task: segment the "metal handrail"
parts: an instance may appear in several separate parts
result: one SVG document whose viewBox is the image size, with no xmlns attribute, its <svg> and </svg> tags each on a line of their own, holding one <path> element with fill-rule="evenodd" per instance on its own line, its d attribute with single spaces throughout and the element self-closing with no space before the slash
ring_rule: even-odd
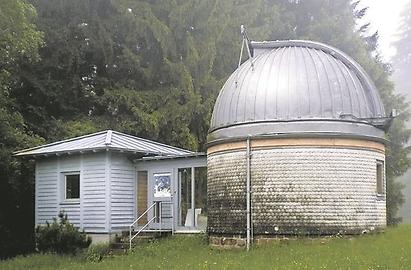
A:
<svg viewBox="0 0 411 270">
<path fill-rule="evenodd" d="M 134 222 L 129 225 L 129 227 L 133 227 L 145 214 L 147 214 L 148 211 L 156 205 L 156 203 L 154 203 L 146 209 L 135 221 L 134 219 Z"/>
<path fill-rule="evenodd" d="M 154 217 L 150 219 L 147 223 L 130 238 L 130 244 L 131 246 L 131 241 L 147 227 L 152 221 L 156 219 L 156 216 L 154 216 Z"/>
<path fill-rule="evenodd" d="M 140 216 L 129 225 L 129 247 L 131 250 L 132 246 L 132 241 L 140 232 L 141 234 L 142 229 L 146 228 L 149 224 L 151 222 L 156 218 L 157 215 L 155 212 L 154 216 L 154 217 L 147 222 L 143 227 L 143 228 L 138 231 L 137 233 L 132 236 L 132 229 L 137 222 L 146 214 L 157 204 L 155 203 L 154 203 L 146 209 Z M 156 213 L 156 208 L 154 208 L 154 210 Z"/>
<path fill-rule="evenodd" d="M 172 225 L 171 232 L 174 233 L 174 215 L 173 202 L 163 202 L 155 202 L 146 209 L 134 222 L 129 225 L 129 249 L 133 248 L 132 247 L 132 240 L 137 237 L 140 233 L 144 231 L 145 228 L 152 222 L 158 218 L 159 227 L 159 231 L 161 234 L 162 230 L 162 205 L 165 204 L 170 204 L 171 206 L 171 213 Z M 132 234 L 132 229 L 137 222 L 154 207 L 157 203 L 159 203 L 159 212 L 161 213 L 157 213 L 157 208 L 155 206 L 154 210 L 154 216 L 133 235 Z"/>
</svg>

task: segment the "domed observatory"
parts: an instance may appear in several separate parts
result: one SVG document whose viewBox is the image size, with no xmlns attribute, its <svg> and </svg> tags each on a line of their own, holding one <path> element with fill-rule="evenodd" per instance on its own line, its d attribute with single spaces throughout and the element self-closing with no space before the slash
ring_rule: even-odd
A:
<svg viewBox="0 0 411 270">
<path fill-rule="evenodd" d="M 328 45 L 309 41 L 272 41 L 268 42 L 251 42 L 250 50 L 253 57 L 244 62 L 229 78 L 221 90 L 214 107 L 208 139 L 208 229 L 212 245 L 229 240 L 230 244 L 243 243 L 247 230 L 256 238 L 284 235 L 305 234 L 309 235 L 356 234 L 369 230 L 378 230 L 386 227 L 385 160 L 385 131 L 393 118 L 385 116 L 384 108 L 375 85 L 359 64 L 342 52 Z"/>
</svg>

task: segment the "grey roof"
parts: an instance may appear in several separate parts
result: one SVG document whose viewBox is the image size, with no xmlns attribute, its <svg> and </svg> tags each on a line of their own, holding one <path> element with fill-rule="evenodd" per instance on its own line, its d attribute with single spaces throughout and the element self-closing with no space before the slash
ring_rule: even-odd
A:
<svg viewBox="0 0 411 270">
<path fill-rule="evenodd" d="M 135 161 L 151 161 L 155 160 L 156 161 L 161 160 L 178 159 L 197 158 L 206 158 L 207 156 L 207 154 L 203 152 L 196 152 L 192 154 L 181 155 L 177 156 L 145 156 L 141 158 L 135 159 Z"/>
<path fill-rule="evenodd" d="M 102 150 L 109 151 L 117 151 L 131 153 L 140 153 L 144 155 L 165 156 L 183 156 L 196 154 L 194 152 L 145 139 L 118 132 L 109 130 L 99 132 L 83 136 L 61 141 L 15 152 L 15 156 L 40 156 L 91 151 L 98 151 Z"/>
<path fill-rule="evenodd" d="M 285 41 L 252 42 L 251 46 L 254 52 L 254 57 L 241 65 L 229 78 L 223 87 L 216 101 L 211 121 L 210 132 L 229 127 L 247 124 L 282 122 L 307 120 L 346 121 L 372 124 L 372 119 L 385 117 L 384 109 L 375 85 L 358 63 L 344 53 L 328 45 L 310 41 L 289 40 Z"/>
</svg>

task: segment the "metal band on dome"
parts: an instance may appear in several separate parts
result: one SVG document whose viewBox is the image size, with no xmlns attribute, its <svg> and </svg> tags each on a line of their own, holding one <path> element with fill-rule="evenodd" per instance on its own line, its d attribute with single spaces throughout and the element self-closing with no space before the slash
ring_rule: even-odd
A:
<svg viewBox="0 0 411 270">
<path fill-rule="evenodd" d="M 347 138 L 253 138 L 251 141 L 251 146 L 252 150 L 259 149 L 265 149 L 283 147 L 321 147 L 359 149 L 365 149 L 382 153 L 385 153 L 385 146 L 383 143 L 366 140 Z M 240 141 L 222 143 L 210 146 L 207 150 L 207 155 L 213 154 L 221 152 L 245 150 L 247 146 L 246 140 L 238 140 Z"/>
<path fill-rule="evenodd" d="M 317 137 L 350 138 L 364 139 L 384 143 L 388 143 L 384 137 L 384 131 L 369 124 L 356 122 L 332 120 L 333 119 L 325 120 L 318 119 L 309 121 L 304 120 L 298 121 L 290 121 L 278 122 L 278 121 L 250 123 L 229 126 L 217 129 L 209 133 L 208 138 L 208 146 L 220 143 L 224 141 L 231 141 L 242 140 L 245 138 L 250 137 L 254 138 L 259 137 L 281 138 L 286 137 Z"/>
</svg>

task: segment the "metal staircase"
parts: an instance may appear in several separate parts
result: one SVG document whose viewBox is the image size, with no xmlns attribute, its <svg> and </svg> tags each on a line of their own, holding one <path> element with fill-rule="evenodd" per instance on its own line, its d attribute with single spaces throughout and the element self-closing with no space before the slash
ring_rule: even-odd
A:
<svg viewBox="0 0 411 270">
<path fill-rule="evenodd" d="M 133 248 L 132 247 L 133 240 L 143 233 L 154 233 L 154 234 L 158 233 L 161 235 L 162 232 L 169 232 L 174 233 L 174 218 L 173 203 L 171 202 L 157 201 L 152 204 L 136 219 L 129 226 L 129 249 Z M 148 215 L 151 210 L 153 210 L 154 214 L 146 223 L 142 225 L 138 225 L 138 223 L 145 215 L 149 216 Z M 170 220 L 171 224 L 164 223 L 165 220 Z M 170 205 L 165 212 L 165 208 Z"/>
</svg>

